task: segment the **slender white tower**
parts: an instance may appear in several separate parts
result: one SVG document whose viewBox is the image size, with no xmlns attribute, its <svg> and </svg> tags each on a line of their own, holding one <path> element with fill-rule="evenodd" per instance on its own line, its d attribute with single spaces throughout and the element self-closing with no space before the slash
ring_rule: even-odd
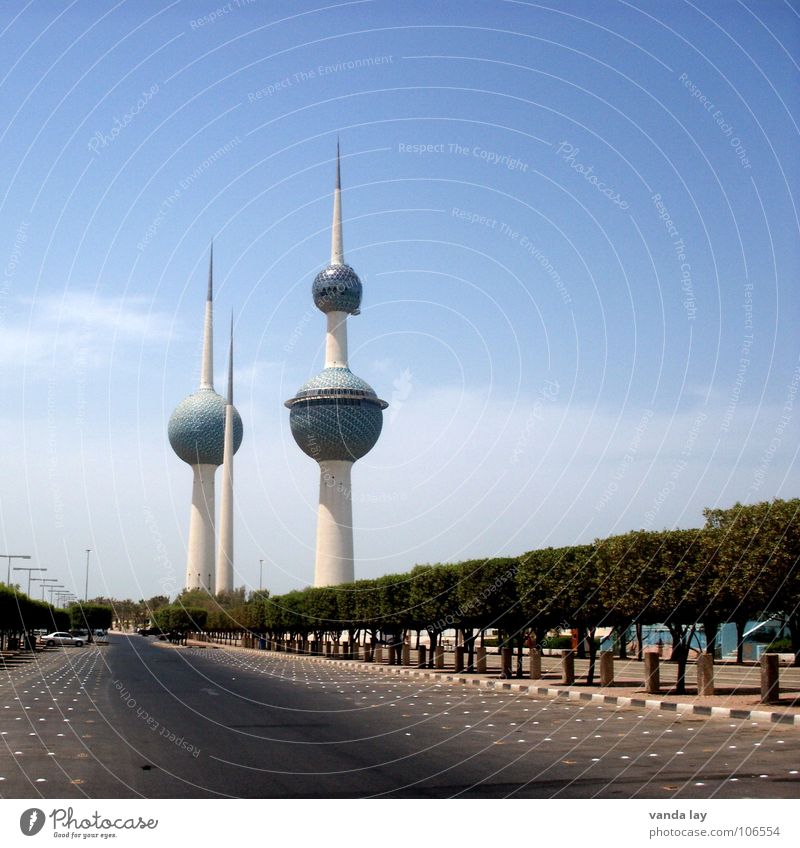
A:
<svg viewBox="0 0 800 848">
<path fill-rule="evenodd" d="M 223 460 L 226 401 L 216 393 L 213 386 L 213 246 L 210 257 L 204 329 L 200 385 L 198 390 L 184 399 L 175 409 L 169 421 L 168 432 L 169 441 L 177 455 L 193 468 L 193 484 L 188 539 L 186 589 L 203 589 L 212 594 L 215 590 L 214 473 Z M 242 423 L 238 412 L 233 409 L 234 452 L 238 449 L 242 438 Z"/>
<path fill-rule="evenodd" d="M 379 398 L 370 386 L 351 372 L 348 365 L 347 334 L 347 316 L 359 314 L 363 287 L 355 271 L 344 262 L 342 233 L 340 159 L 337 142 L 336 181 L 334 191 L 330 264 L 317 275 L 311 288 L 315 304 L 327 316 L 325 369 L 300 388 L 295 397 L 285 402 L 290 411 L 290 425 L 295 440 L 304 452 L 320 464 L 320 483 L 315 574 L 314 586 L 336 585 L 354 580 L 351 473 L 353 463 L 370 451 L 377 441 L 382 427 L 382 411 L 389 405 Z"/>
<path fill-rule="evenodd" d="M 216 589 L 217 593 L 225 591 L 230 592 L 234 589 L 233 570 L 233 553 L 234 547 L 233 524 L 233 471 L 234 437 L 233 378 L 233 316 L 231 316 L 227 398 L 225 410 L 225 421 L 222 478 L 219 544 L 216 577 Z"/>
</svg>

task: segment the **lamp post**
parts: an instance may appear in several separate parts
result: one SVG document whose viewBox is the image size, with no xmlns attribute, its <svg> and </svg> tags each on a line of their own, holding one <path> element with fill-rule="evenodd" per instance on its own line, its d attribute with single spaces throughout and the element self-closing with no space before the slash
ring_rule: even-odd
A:
<svg viewBox="0 0 800 848">
<path fill-rule="evenodd" d="M 61 589 L 65 588 L 60 584 L 57 585 L 49 586 L 48 585 L 47 590 L 49 593 L 49 602 L 52 606 L 53 602 L 54 593 Z"/>
<path fill-rule="evenodd" d="M 30 596 L 31 572 L 36 571 L 46 571 L 49 569 L 42 567 L 13 567 L 13 571 L 28 571 L 28 581 L 27 594 L 29 598 Z"/>
<path fill-rule="evenodd" d="M 260 558 L 259 562 L 260 566 L 259 587 L 259 591 L 263 590 L 263 564 L 264 560 Z"/>
<path fill-rule="evenodd" d="M 89 570 L 89 560 L 91 549 L 86 549 L 86 566 L 85 589 L 85 602 L 88 602 L 88 592 Z"/>
<path fill-rule="evenodd" d="M 14 555 L 2 554 L 0 558 L 7 558 L 8 562 L 7 579 L 6 583 L 10 588 L 11 564 L 11 560 L 16 558 L 29 560 L 32 557 L 29 555 Z"/>
<path fill-rule="evenodd" d="M 45 586 L 48 583 L 58 583 L 58 578 L 33 578 L 33 581 L 42 583 L 42 587 L 41 600 L 44 601 L 44 597 L 45 589 L 50 587 Z"/>
</svg>

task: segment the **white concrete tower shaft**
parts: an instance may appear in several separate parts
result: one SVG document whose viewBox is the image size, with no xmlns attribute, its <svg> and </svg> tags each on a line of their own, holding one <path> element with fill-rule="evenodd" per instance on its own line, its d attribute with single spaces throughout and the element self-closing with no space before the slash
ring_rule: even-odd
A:
<svg viewBox="0 0 800 848">
<path fill-rule="evenodd" d="M 233 474 L 234 440 L 233 373 L 233 315 L 231 317 L 227 397 L 225 413 L 224 447 L 222 471 L 223 475 L 221 501 L 219 547 L 217 561 L 216 592 L 233 591 L 234 586 L 233 569 L 234 538 L 233 531 Z"/>
<path fill-rule="evenodd" d="M 320 463 L 320 490 L 318 514 L 315 577 L 314 586 L 326 586 L 352 582 L 354 578 L 354 555 L 353 538 L 351 474 L 353 463 L 348 461 L 333 460 Z"/>
</svg>

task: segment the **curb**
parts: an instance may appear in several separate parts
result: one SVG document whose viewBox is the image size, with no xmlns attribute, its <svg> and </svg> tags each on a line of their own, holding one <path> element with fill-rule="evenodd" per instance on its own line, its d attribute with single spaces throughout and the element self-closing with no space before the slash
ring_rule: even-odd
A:
<svg viewBox="0 0 800 848">
<path fill-rule="evenodd" d="M 435 680 L 456 684 L 477 686 L 486 689 L 500 689 L 524 694 L 566 698 L 581 701 L 689 714 L 706 718 L 721 718 L 745 720 L 800 728 L 800 714 L 784 713 L 761 709 L 745 709 L 700 705 L 683 702 L 669 702 L 646 698 L 610 695 L 583 691 L 579 689 L 538 686 L 533 683 L 512 682 L 497 678 L 488 678 L 465 676 L 454 673 L 426 671 L 411 667 L 380 665 L 361 661 L 339 660 L 325 657 L 220 645 L 209 643 L 199 643 L 185 646 L 191 648 L 206 648 L 241 651 L 263 655 L 286 657 L 319 663 L 335 663 L 340 667 L 358 670 L 370 670 Z"/>
</svg>

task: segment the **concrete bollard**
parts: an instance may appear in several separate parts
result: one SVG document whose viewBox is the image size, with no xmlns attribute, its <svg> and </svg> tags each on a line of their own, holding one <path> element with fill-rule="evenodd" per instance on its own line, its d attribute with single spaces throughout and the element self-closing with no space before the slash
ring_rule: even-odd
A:
<svg viewBox="0 0 800 848">
<path fill-rule="evenodd" d="M 529 662 L 529 673 L 530 679 L 537 680 L 542 679 L 542 655 L 538 648 L 534 647 L 530 649 Z"/>
<path fill-rule="evenodd" d="M 501 669 L 500 678 L 507 679 L 512 677 L 512 670 L 513 649 L 508 647 L 503 647 L 501 650 Z"/>
<path fill-rule="evenodd" d="M 613 651 L 601 651 L 599 655 L 600 677 L 600 687 L 609 687 L 613 685 L 614 681 L 614 656 Z"/>
<path fill-rule="evenodd" d="M 714 659 L 712 654 L 706 653 L 702 653 L 698 655 L 696 663 L 697 691 L 698 696 L 711 696 L 715 694 L 714 677 Z"/>
<path fill-rule="evenodd" d="M 408 666 L 411 664 L 410 659 L 410 645 L 407 643 L 403 643 L 402 648 L 402 666 Z"/>
<path fill-rule="evenodd" d="M 485 647 L 476 647 L 476 672 L 480 674 L 485 674 L 487 671 L 487 651 Z"/>
<path fill-rule="evenodd" d="M 418 650 L 418 654 L 417 667 L 422 668 L 426 667 L 427 659 L 427 651 L 426 646 L 420 645 Z"/>
<path fill-rule="evenodd" d="M 571 650 L 563 651 L 562 658 L 562 678 L 561 683 L 564 685 L 572 685 L 575 680 L 575 652 Z"/>
<path fill-rule="evenodd" d="M 465 650 L 464 646 L 456 646 L 455 648 L 454 671 L 457 673 L 463 672 L 464 668 L 464 658 Z"/>
<path fill-rule="evenodd" d="M 763 654 L 760 659 L 761 681 L 761 703 L 768 704 L 778 703 L 780 694 L 779 677 L 779 655 L 771 653 Z"/>
<path fill-rule="evenodd" d="M 660 659 L 658 653 L 654 651 L 647 651 L 643 654 L 645 681 L 645 691 L 651 694 L 660 692 L 660 674 L 659 665 Z"/>
<path fill-rule="evenodd" d="M 381 645 L 376 645 L 374 649 L 374 660 L 373 658 L 374 663 L 381 664 L 383 663 L 383 650 Z"/>
<path fill-rule="evenodd" d="M 441 645 L 437 645 L 435 649 L 434 656 L 434 669 L 444 669 L 444 647 Z"/>
</svg>

